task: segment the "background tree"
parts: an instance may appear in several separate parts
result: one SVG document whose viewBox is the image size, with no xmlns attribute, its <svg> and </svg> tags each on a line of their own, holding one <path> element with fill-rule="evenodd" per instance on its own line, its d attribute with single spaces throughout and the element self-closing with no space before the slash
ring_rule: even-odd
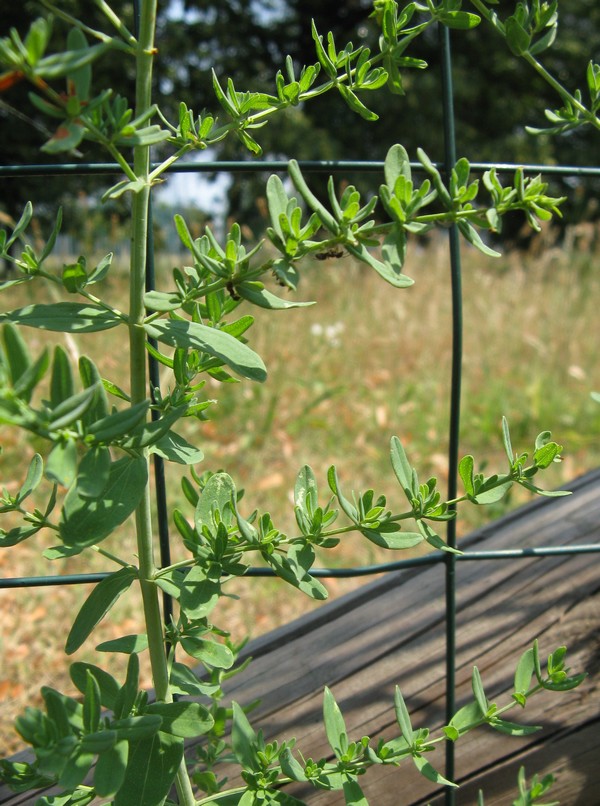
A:
<svg viewBox="0 0 600 806">
<path fill-rule="evenodd" d="M 320 34 L 332 30 L 338 42 L 366 43 L 377 51 L 376 30 L 367 19 L 373 4 L 368 0 L 255 0 L 180 0 L 162 3 L 159 20 L 160 82 L 157 88 L 160 104 L 174 120 L 178 115 L 172 99 L 184 100 L 192 109 L 219 112 L 209 67 L 214 65 L 218 76 L 231 76 L 237 88 L 274 92 L 274 76 L 289 54 L 298 66 L 317 62 L 307 19 L 312 17 Z M 593 133 L 583 129 L 562 138 L 531 137 L 520 124 L 543 125 L 543 110 L 561 105 L 550 88 L 510 54 L 504 43 L 483 25 L 470 32 L 455 34 L 453 55 L 458 116 L 457 144 L 459 153 L 468 155 L 471 161 L 527 162 L 584 165 L 594 159 Z M 381 94 L 374 94 L 372 108 L 381 118 L 375 137 L 371 126 L 342 103 L 333 103 L 330 95 L 285 113 L 275 135 L 268 126 L 256 134 L 266 156 L 272 158 L 381 160 L 394 142 L 403 141 L 412 157 L 419 145 L 436 160 L 442 155 L 441 111 L 436 100 L 439 80 L 437 43 L 434 35 L 420 37 L 410 55 L 427 61 L 431 70 L 406 70 L 403 75 L 406 94 L 399 106 Z M 600 50 L 600 5 L 594 0 L 570 0 L 559 5 L 560 20 L 558 38 L 548 56 L 549 67 L 569 86 L 582 86 L 588 57 L 596 59 Z M 39 146 L 48 138 L 43 128 L 51 125 L 32 108 L 28 119 L 14 114 L 19 96 L 29 88 L 17 83 L 0 95 L 0 133 L 5 153 L 24 162 L 40 161 Z M 228 196 L 231 214 L 241 215 L 258 231 L 262 226 L 260 199 L 264 193 L 265 175 L 241 174 L 234 177 Z M 98 85 L 112 86 L 123 95 L 131 95 L 131 78 L 120 65 L 108 63 L 96 78 Z M 4 183 L 0 199 L 5 211 L 14 214 L 25 202 L 34 179 L 26 183 Z M 570 206 L 572 217 L 590 213 L 590 196 L 599 190 L 590 181 L 555 191 L 574 193 L 579 204 Z M 2 13 L 5 32 L 12 26 L 25 31 L 25 20 L 37 3 L 27 0 L 21 4 L 13 4 Z M 44 181 L 48 204 L 81 188 L 81 179 L 65 181 Z M 233 138 L 224 139 L 214 154 L 219 159 L 252 159 L 245 148 Z M 133 15 L 132 3 L 116 0 L 112 6 L 128 21 Z M 502 0 L 497 7 L 500 18 L 514 10 L 514 0 Z M 65 0 L 60 7 L 76 16 L 82 0 Z M 373 179 L 348 174 L 346 180 L 362 188 Z M 100 158 L 87 142 L 80 150 L 87 161 Z M 65 27 L 57 22 L 54 34 L 59 45 Z M 91 24 L 105 25 L 99 16 Z"/>
</svg>

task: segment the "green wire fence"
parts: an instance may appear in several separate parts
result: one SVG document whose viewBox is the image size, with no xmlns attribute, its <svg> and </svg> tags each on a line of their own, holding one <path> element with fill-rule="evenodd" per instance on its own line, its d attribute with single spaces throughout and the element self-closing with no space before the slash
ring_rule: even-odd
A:
<svg viewBox="0 0 600 806">
<path fill-rule="evenodd" d="M 600 543 L 570 547 L 543 547 L 497 551 L 470 551 L 460 556 L 445 552 L 434 552 L 429 555 L 381 564 L 348 568 L 317 568 L 310 571 L 314 576 L 329 578 L 360 577 L 426 565 L 445 563 L 446 671 L 446 721 L 449 722 L 455 711 L 456 613 L 456 562 L 485 560 L 511 560 L 558 555 L 595 554 L 600 553 Z M 449 238 L 449 260 L 452 303 L 452 359 L 449 401 L 448 499 L 456 498 L 461 402 L 462 351 L 463 328 L 460 249 L 457 229 L 452 227 Z M 442 27 L 439 34 L 439 45 L 441 52 L 441 88 L 444 128 L 444 158 L 436 167 L 448 176 L 456 161 L 454 95 L 452 80 L 452 63 L 449 30 Z M 0 180 L 25 176 L 78 175 L 83 176 L 121 174 L 120 166 L 110 163 L 40 164 L 26 165 L 0 165 Z M 288 164 L 283 161 L 264 160 L 252 162 L 244 161 L 179 162 L 171 169 L 171 173 L 243 173 L 264 171 L 285 172 Z M 470 163 L 473 173 L 481 173 L 494 167 L 499 171 L 513 172 L 518 167 L 548 176 L 600 178 L 600 166 L 546 165 L 532 164 L 520 166 L 509 163 L 476 163 Z M 0 578 L 0 589 L 9 589 L 96 583 L 108 576 L 108 572 L 82 574 Z M 158 529 L 162 565 L 170 564 L 170 546 L 164 464 L 162 458 L 154 454 Z M 359 172 L 383 173 L 383 162 L 347 160 L 329 161 L 300 161 L 302 172 L 334 173 L 350 170 Z M 155 288 L 153 242 L 148 244 L 147 290 Z M 454 743 L 446 742 L 446 776 L 451 781 L 454 777 Z M 152 386 L 158 387 L 158 365 L 154 357 L 149 356 L 149 379 Z M 455 519 L 447 523 L 447 544 L 456 547 Z M 250 568 L 247 576 L 274 576 L 271 568 Z M 165 595 L 164 614 L 167 622 L 172 611 L 171 598 Z M 451 806 L 455 803 L 454 789 L 446 787 L 446 805 Z M 410 165 L 415 172 L 423 169 L 419 162 Z"/>
</svg>

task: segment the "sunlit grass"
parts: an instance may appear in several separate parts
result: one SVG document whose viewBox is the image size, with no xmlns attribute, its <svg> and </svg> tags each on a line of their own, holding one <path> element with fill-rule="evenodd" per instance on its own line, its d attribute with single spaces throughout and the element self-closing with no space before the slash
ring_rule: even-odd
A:
<svg viewBox="0 0 600 806">
<path fill-rule="evenodd" d="M 312 308 L 282 312 L 252 311 L 258 321 L 248 334 L 250 345 L 264 357 L 270 375 L 266 385 L 207 383 L 206 397 L 219 399 L 207 423 L 185 422 L 185 435 L 204 449 L 205 460 L 197 469 L 226 470 L 246 492 L 242 511 L 267 510 L 283 532 L 295 531 L 291 495 L 297 470 L 310 463 L 321 486 L 323 503 L 327 500 L 326 471 L 334 463 L 346 491 L 372 488 L 387 495 L 391 508 L 404 505 L 389 465 L 389 439 L 398 434 L 421 477 L 438 476 L 443 489 L 447 476 L 448 395 L 451 354 L 451 304 L 444 243 L 436 242 L 427 248 L 414 250 L 406 271 L 417 280 L 413 288 L 396 291 L 347 258 L 313 263 L 299 287 L 298 297 L 318 301 Z M 549 252 L 534 260 L 512 256 L 494 262 L 468 250 L 464 258 L 464 362 L 461 454 L 473 453 L 477 465 L 503 470 L 504 457 L 500 436 L 501 416 L 509 418 L 515 450 L 530 450 L 537 432 L 548 429 L 565 448 L 564 460 L 544 478 L 546 486 L 557 486 L 600 463 L 600 407 L 590 399 L 590 391 L 600 388 L 596 346 L 600 341 L 600 275 L 592 269 L 598 258 Z M 61 652 L 69 625 L 88 591 L 73 587 L 0 591 L 1 733 L 5 737 L 14 718 L 41 685 L 68 686 L 67 664 Z M 314 604 L 273 580 L 237 580 L 230 587 L 243 601 L 225 600 L 216 621 L 239 639 L 248 632 L 254 636 L 305 612 Z M 88 554 L 51 567 L 41 556 L 42 548 L 53 543 L 49 537 L 0 551 L 0 574 L 14 576 L 107 569 L 107 561 Z M 126 388 L 121 362 L 125 347 L 122 330 L 118 329 L 82 338 L 79 349 L 99 362 L 104 376 Z M 43 446 L 3 427 L 3 486 L 16 489 L 26 470 L 26 457 Z M 336 566 L 396 559 L 353 535 L 321 560 L 325 565 Z M 136 599 L 119 604 L 118 623 L 102 625 L 78 658 L 92 660 L 94 642 L 143 629 Z M 461 509 L 460 534 L 528 498 L 517 493 L 493 509 Z M 136 552 L 130 525 L 105 544 L 128 560 Z M 121 306 L 126 286 L 124 267 L 117 267 L 106 283 L 110 300 Z M 36 291 L 33 285 L 9 290 L 2 305 L 10 309 L 34 300 Z M 171 503 L 186 509 L 179 487 L 180 468 L 168 467 Z M 33 354 L 62 337 L 31 330 L 27 335 Z M 327 582 L 331 595 L 341 594 L 365 580 Z M 164 288 L 168 282 L 169 258 L 159 273 Z M 11 749 L 19 744 L 10 737 L 3 743 Z M 182 555 L 173 528 L 176 557 Z"/>
</svg>

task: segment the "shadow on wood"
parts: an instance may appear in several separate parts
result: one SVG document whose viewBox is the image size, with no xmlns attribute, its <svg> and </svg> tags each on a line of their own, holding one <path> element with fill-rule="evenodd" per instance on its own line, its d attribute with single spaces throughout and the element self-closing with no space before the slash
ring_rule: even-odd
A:
<svg viewBox="0 0 600 806">
<path fill-rule="evenodd" d="M 597 673 L 600 656 L 600 558 L 597 553 L 457 562 L 457 707 L 471 700 L 471 670 L 477 664 L 490 700 L 509 701 L 514 671 L 519 656 L 538 637 L 542 656 L 566 643 L 569 665 L 576 671 L 587 670 L 591 676 L 575 691 L 563 693 L 544 692 L 531 699 L 523 713 L 510 712 L 510 719 L 543 726 L 543 731 L 518 740 L 484 728 L 467 735 L 456 744 L 457 804 L 476 804 L 478 789 L 484 789 L 486 806 L 511 803 L 516 796 L 517 771 L 524 764 L 528 776 L 552 772 L 558 777 L 549 797 L 568 806 L 596 806 L 600 801 L 600 696 Z M 400 685 L 415 727 L 437 728 L 444 723 L 445 668 L 444 569 L 441 564 L 390 573 L 316 611 L 249 644 L 248 651 L 254 659 L 246 670 L 230 680 L 227 695 L 243 704 L 262 699 L 250 718 L 255 729 L 263 729 L 266 739 L 295 737 L 303 754 L 317 759 L 329 753 L 322 724 L 322 688 L 331 687 L 344 715 L 351 739 L 396 736 L 393 703 L 394 687 Z M 472 551 L 547 546 L 568 546 L 600 542 L 600 469 L 572 483 L 573 496 L 556 499 L 539 499 L 467 537 L 460 546 Z M 406 762 L 400 767 L 376 767 L 360 781 L 371 806 L 442 805 L 443 793 Z M 313 806 L 336 806 L 344 803 L 343 795 L 296 786 L 291 792 Z M 0 786 L 0 805 L 34 803 L 31 794 L 14 796 Z M 443 771 L 443 752 L 433 754 L 430 762 Z M 265 695 L 265 680 L 274 685 Z"/>
</svg>

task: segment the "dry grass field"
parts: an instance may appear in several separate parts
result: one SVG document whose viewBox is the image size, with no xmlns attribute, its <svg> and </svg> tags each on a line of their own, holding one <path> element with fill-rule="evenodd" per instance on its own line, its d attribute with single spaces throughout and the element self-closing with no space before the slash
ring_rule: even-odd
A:
<svg viewBox="0 0 600 806">
<path fill-rule="evenodd" d="M 399 435 L 420 474 L 446 479 L 448 400 L 451 348 L 449 275 L 442 240 L 424 248 L 414 248 L 406 270 L 417 281 L 412 289 L 395 290 L 347 259 L 313 263 L 299 287 L 298 297 L 318 301 L 312 308 L 271 313 L 258 309 L 249 344 L 264 357 L 270 375 L 266 384 L 206 385 L 207 396 L 219 399 L 207 422 L 188 424 L 186 435 L 204 449 L 205 460 L 197 469 L 225 469 L 246 492 L 244 511 L 267 510 L 283 531 L 294 529 L 290 496 L 299 467 L 310 463 L 326 494 L 326 470 L 335 463 L 345 489 L 385 491 L 391 503 L 402 501 L 388 461 L 390 436 Z M 555 249 L 535 258 L 514 254 L 494 261 L 469 250 L 464 256 L 465 339 L 461 454 L 474 453 L 476 465 L 503 469 L 500 416 L 509 418 L 515 449 L 530 450 L 537 433 L 548 428 L 564 447 L 564 461 L 545 476 L 545 485 L 554 487 L 600 463 L 600 408 L 589 396 L 600 384 L 597 346 L 600 342 L 600 257 L 567 254 Z M 6 752 L 19 748 L 10 724 L 23 707 L 36 699 L 40 685 L 68 688 L 68 663 L 62 652 L 64 638 L 89 586 L 0 590 L 0 749 Z M 248 633 L 254 636 L 303 613 L 313 603 L 273 580 L 238 580 L 230 590 L 242 599 L 225 601 L 215 620 L 239 639 Z M 86 555 L 52 567 L 40 556 L 51 537 L 0 550 L 0 575 L 7 577 L 107 569 L 106 559 Z M 105 377 L 123 385 L 123 333 L 118 329 L 82 338 L 79 349 L 97 359 Z M 2 485 L 13 490 L 24 476 L 27 457 L 40 445 L 2 428 Z M 92 659 L 95 642 L 141 630 L 140 608 L 131 598 L 113 611 L 117 619 L 101 626 L 76 659 Z M 387 558 L 354 536 L 321 560 L 327 567 L 380 561 Z M 462 510 L 459 533 L 520 503 L 525 497 L 516 494 L 492 509 Z M 106 282 L 109 296 L 116 301 L 125 293 L 125 267 L 117 266 Z M 135 552 L 131 528 L 124 528 L 111 542 L 125 558 Z M 5 294 L 4 309 L 27 303 L 35 290 L 18 288 Z M 171 500 L 183 509 L 185 504 L 179 490 L 179 468 L 168 468 Z M 327 583 L 333 597 L 361 583 L 361 579 Z M 45 332 L 27 333 L 33 354 L 49 341 Z M 162 261 L 161 283 L 166 284 L 172 259 Z"/>
</svg>

